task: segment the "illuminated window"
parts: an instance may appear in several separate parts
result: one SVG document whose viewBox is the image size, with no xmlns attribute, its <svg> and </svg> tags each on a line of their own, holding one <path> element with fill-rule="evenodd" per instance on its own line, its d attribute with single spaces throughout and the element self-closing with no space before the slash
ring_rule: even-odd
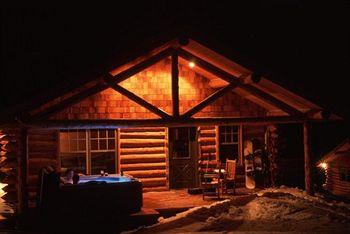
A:
<svg viewBox="0 0 350 234">
<path fill-rule="evenodd" d="M 233 159 L 237 159 L 238 161 L 239 151 L 239 126 L 220 126 L 219 129 L 219 157 L 221 162 L 225 162 L 227 158 L 228 159 L 233 160 Z"/>
<path fill-rule="evenodd" d="M 117 159 L 116 148 L 116 130 L 112 129 L 104 129 L 100 130 L 69 130 L 60 132 L 60 146 L 61 168 L 71 168 L 75 171 L 86 174 L 99 174 L 101 170 L 110 173 L 116 173 L 117 168 L 116 165 Z"/>
<path fill-rule="evenodd" d="M 91 174 L 99 174 L 101 170 L 108 172 L 115 172 L 116 170 L 115 164 L 116 146 L 116 135 L 115 130 L 90 130 L 91 153 Z"/>
<path fill-rule="evenodd" d="M 71 168 L 75 171 L 82 173 L 86 173 L 86 169 L 87 141 L 87 136 L 86 131 L 76 130 L 69 130 L 60 132 L 60 146 L 61 168 Z"/>
</svg>

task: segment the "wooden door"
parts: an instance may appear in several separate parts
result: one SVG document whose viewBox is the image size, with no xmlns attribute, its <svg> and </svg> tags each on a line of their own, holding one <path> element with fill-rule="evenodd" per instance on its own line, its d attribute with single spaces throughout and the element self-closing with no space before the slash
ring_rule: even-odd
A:
<svg viewBox="0 0 350 234">
<path fill-rule="evenodd" d="M 187 188 L 194 187 L 196 184 L 197 169 L 196 171 L 197 163 L 197 146 L 196 127 L 183 127 L 179 128 L 169 128 L 169 176 L 170 188 Z"/>
</svg>

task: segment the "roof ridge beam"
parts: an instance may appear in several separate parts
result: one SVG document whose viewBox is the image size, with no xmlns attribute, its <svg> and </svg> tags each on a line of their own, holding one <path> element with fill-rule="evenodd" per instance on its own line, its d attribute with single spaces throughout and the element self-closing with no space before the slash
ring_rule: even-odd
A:
<svg viewBox="0 0 350 234">
<path fill-rule="evenodd" d="M 224 80 L 231 83 L 232 82 L 240 83 L 242 79 L 231 74 L 206 61 L 191 53 L 181 48 L 177 49 L 179 56 L 187 60 L 192 60 L 201 67 L 207 70 L 207 71 Z M 272 105 L 293 116 L 300 116 L 305 114 L 300 111 L 286 103 L 276 98 L 270 94 L 266 92 L 256 88 L 249 84 L 241 84 L 240 87 L 254 96 L 258 97 L 258 98 L 262 99 Z M 256 83 L 260 81 L 260 79 L 256 79 Z"/>
</svg>

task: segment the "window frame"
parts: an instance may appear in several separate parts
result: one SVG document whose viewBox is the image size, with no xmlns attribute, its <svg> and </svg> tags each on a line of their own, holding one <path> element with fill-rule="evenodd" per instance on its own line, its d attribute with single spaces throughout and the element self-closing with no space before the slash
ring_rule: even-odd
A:
<svg viewBox="0 0 350 234">
<path fill-rule="evenodd" d="M 235 146 L 236 144 L 237 148 L 237 162 L 241 164 L 242 158 L 242 150 L 241 146 L 242 142 L 242 126 L 240 125 L 220 125 L 217 127 L 218 139 L 218 155 L 217 157 L 219 161 L 221 153 L 220 150 L 221 146 L 230 145 Z M 227 136 L 230 135 L 229 140 L 231 141 L 227 141 Z M 222 135 L 224 135 L 224 143 L 222 140 Z M 235 139 L 234 135 L 235 135 L 237 139 L 235 142 L 234 138 Z M 224 129 L 224 131 L 221 130 Z"/>
<path fill-rule="evenodd" d="M 90 129 L 78 130 L 80 129 L 74 130 L 69 129 L 67 130 L 60 130 L 59 133 L 60 135 L 62 132 L 79 131 L 85 131 L 85 151 L 70 151 L 70 142 L 69 133 L 68 136 L 68 147 L 69 151 L 64 151 L 66 152 L 61 151 L 61 147 L 59 148 L 60 164 L 62 164 L 62 154 L 79 153 L 85 153 L 86 163 L 86 168 L 85 172 L 87 175 L 91 175 L 91 157 L 92 153 L 97 153 L 114 152 L 115 170 L 113 173 L 119 173 L 118 152 L 118 133 L 117 129 Z M 97 140 L 98 144 L 98 149 L 96 150 L 92 150 L 91 147 L 91 141 L 93 140 Z M 106 140 L 106 149 L 99 149 L 100 140 Z M 112 139 L 114 139 L 114 149 L 108 149 L 108 141 Z M 91 137 L 91 131 L 97 131 L 98 133 L 97 137 Z M 100 138 L 100 131 L 106 131 L 106 136 Z M 113 130 L 114 132 L 114 137 L 110 137 L 107 132 Z M 59 145 L 61 145 L 61 136 L 59 136 L 59 141 L 60 139 Z M 82 139 L 77 138 L 77 142 L 78 141 Z M 77 148 L 79 147 L 78 145 Z"/>
</svg>

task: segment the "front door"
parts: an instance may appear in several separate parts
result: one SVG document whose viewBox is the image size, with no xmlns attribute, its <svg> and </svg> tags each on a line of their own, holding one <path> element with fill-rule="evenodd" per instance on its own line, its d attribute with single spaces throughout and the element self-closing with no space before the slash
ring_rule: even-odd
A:
<svg viewBox="0 0 350 234">
<path fill-rule="evenodd" d="M 169 128 L 169 176 L 170 188 L 188 188 L 196 186 L 197 148 L 197 136 L 195 127 L 181 127 L 179 128 Z"/>
</svg>

